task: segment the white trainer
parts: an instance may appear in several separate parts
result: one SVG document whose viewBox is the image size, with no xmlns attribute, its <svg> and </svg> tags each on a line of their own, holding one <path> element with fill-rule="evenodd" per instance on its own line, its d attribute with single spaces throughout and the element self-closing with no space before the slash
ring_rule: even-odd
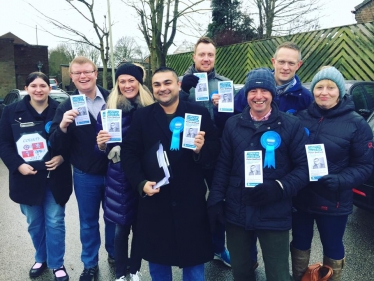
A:
<svg viewBox="0 0 374 281">
<path fill-rule="evenodd" d="M 115 280 L 116 281 L 122 281 L 126 280 L 125 276 L 121 276 L 121 277 Z"/>
<path fill-rule="evenodd" d="M 130 280 L 133 281 L 141 281 L 140 277 L 141 275 L 141 274 L 138 270 L 135 274 L 131 274 L 130 272 Z"/>
</svg>

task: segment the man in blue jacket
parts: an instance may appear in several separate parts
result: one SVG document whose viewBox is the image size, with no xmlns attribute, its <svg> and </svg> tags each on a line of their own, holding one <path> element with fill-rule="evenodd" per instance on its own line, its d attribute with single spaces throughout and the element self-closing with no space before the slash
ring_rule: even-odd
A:
<svg viewBox="0 0 374 281">
<path fill-rule="evenodd" d="M 278 46 L 272 60 L 274 71 L 273 71 L 276 84 L 276 94 L 273 101 L 278 105 L 280 111 L 286 112 L 292 114 L 305 109 L 310 105 L 313 100 L 313 98 L 309 90 L 302 86 L 300 79 L 296 74 L 296 71 L 301 67 L 302 63 L 301 50 L 294 42 L 284 42 Z M 243 109 L 247 106 L 246 94 L 243 87 L 235 97 L 234 106 L 235 113 L 241 113 Z"/>
<path fill-rule="evenodd" d="M 247 95 L 247 106 L 242 113 L 231 118 L 226 122 L 221 141 L 222 149 L 217 163 L 212 186 L 208 199 L 208 212 L 210 223 L 213 227 L 217 221 L 226 221 L 227 245 L 230 252 L 233 273 L 235 281 L 255 281 L 250 249 L 253 245 L 254 233 L 258 235 L 264 259 L 266 277 L 267 281 L 292 281 L 289 271 L 289 232 L 291 228 L 292 210 L 292 197 L 308 183 L 308 169 L 305 148 L 308 138 L 298 118 L 280 111 L 274 100 L 277 93 L 274 76 L 269 69 L 261 68 L 249 72 L 244 90 Z M 254 183 L 255 187 L 248 187 L 245 165 L 251 165 L 244 161 L 244 155 L 251 154 L 262 155 L 263 165 L 263 183 Z"/>
<path fill-rule="evenodd" d="M 51 129 L 50 143 L 53 148 L 60 149 L 64 151 L 68 151 L 70 156 L 70 161 L 73 166 L 73 171 L 74 189 L 78 205 L 80 224 L 80 238 L 82 245 L 82 250 L 81 259 L 84 265 L 84 269 L 80 277 L 79 281 L 91 281 L 96 277 L 98 270 L 98 252 L 100 247 L 99 218 L 100 205 L 104 198 L 105 184 L 105 178 L 107 166 L 107 160 L 105 154 L 95 153 L 96 137 L 96 119 L 99 113 L 104 106 L 109 92 L 96 84 L 98 74 L 96 65 L 92 61 L 85 57 L 76 57 L 70 64 L 69 70 L 71 78 L 77 89 L 72 95 L 81 94 L 85 95 L 91 124 L 80 126 L 76 126 L 74 119 L 80 114 L 78 110 L 72 108 L 71 100 L 69 99 L 59 105 L 56 112 Z M 105 246 L 108 253 L 108 261 L 114 264 L 114 242 L 115 224 L 105 220 Z"/>
</svg>

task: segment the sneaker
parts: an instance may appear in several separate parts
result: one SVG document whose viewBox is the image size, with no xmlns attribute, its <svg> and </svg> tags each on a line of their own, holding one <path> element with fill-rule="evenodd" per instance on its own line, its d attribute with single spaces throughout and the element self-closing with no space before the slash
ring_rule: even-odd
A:
<svg viewBox="0 0 374 281">
<path fill-rule="evenodd" d="M 215 260 L 219 260 L 223 262 L 226 266 L 231 267 L 231 264 L 230 255 L 227 249 L 226 248 L 220 253 L 214 253 L 214 258 Z"/>
<path fill-rule="evenodd" d="M 125 276 L 121 276 L 120 278 L 114 280 L 117 281 L 121 281 L 126 280 Z"/>
<path fill-rule="evenodd" d="M 131 274 L 130 272 L 130 281 L 139 281 L 141 280 L 140 278 L 141 274 L 138 270 L 135 274 Z"/>
<path fill-rule="evenodd" d="M 85 268 L 80 276 L 79 281 L 91 281 L 95 280 L 97 274 L 99 269 L 98 266 L 94 266 L 96 267 L 89 268 L 87 269 Z"/>
</svg>

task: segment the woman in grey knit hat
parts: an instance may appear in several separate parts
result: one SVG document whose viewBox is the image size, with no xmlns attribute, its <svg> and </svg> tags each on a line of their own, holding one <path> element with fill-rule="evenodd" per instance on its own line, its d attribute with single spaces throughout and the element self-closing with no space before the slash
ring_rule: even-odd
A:
<svg viewBox="0 0 374 281">
<path fill-rule="evenodd" d="M 298 113 L 301 121 L 309 133 L 311 144 L 324 144 L 328 170 L 328 174 L 320 177 L 315 181 L 310 181 L 307 187 L 300 191 L 294 201 L 294 206 L 298 212 L 293 212 L 292 237 L 291 247 L 292 267 L 294 280 L 299 281 L 308 266 L 313 235 L 313 226 L 316 221 L 319 232 L 324 254 L 323 263 L 333 268 L 333 275 L 330 280 L 341 280 L 342 270 L 345 263 L 345 254 L 343 239 L 348 217 L 352 213 L 353 205 L 353 195 L 352 188 L 365 182 L 372 172 L 373 166 L 372 131 L 364 119 L 354 111 L 355 107 L 351 97 L 345 94 L 345 82 L 343 76 L 335 67 L 329 66 L 322 68 L 313 78 L 311 86 L 315 101 L 308 109 Z"/>
</svg>

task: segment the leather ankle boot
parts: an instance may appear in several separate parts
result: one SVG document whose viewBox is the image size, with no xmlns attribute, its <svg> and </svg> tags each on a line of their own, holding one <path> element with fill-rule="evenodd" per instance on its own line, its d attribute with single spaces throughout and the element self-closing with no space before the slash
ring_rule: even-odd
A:
<svg viewBox="0 0 374 281">
<path fill-rule="evenodd" d="M 301 250 L 294 248 L 291 243 L 290 247 L 292 263 L 292 269 L 293 277 L 295 281 L 300 281 L 303 275 L 307 269 L 309 264 L 310 254 L 311 250 L 310 249 L 306 250 Z"/>
<path fill-rule="evenodd" d="M 323 264 L 326 265 L 330 266 L 333 270 L 333 274 L 331 278 L 328 280 L 333 281 L 340 281 L 342 277 L 342 270 L 345 264 L 345 256 L 343 259 L 339 260 L 335 260 L 330 258 L 324 255 Z"/>
</svg>

